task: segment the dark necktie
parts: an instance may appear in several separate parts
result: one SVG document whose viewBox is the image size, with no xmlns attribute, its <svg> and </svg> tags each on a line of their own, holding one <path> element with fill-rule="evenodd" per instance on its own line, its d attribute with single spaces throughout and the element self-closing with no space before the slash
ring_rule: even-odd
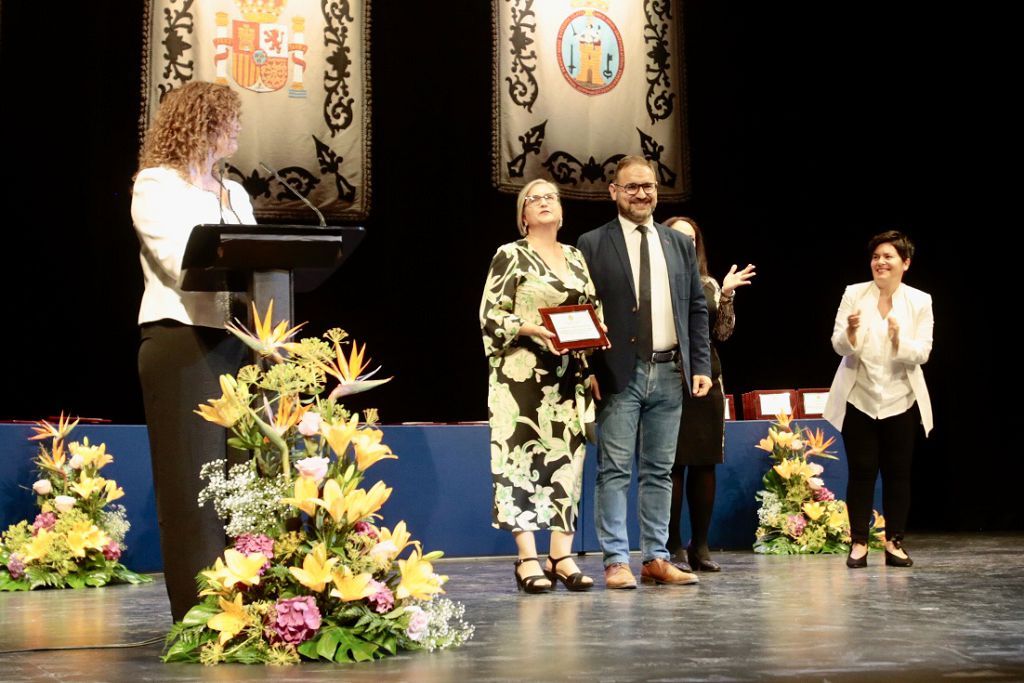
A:
<svg viewBox="0 0 1024 683">
<path fill-rule="evenodd" d="M 653 334 L 650 255 L 646 234 L 648 227 L 640 224 L 637 228 L 641 235 L 640 252 L 639 293 L 638 299 L 639 311 L 639 326 L 637 340 L 637 351 L 639 356 L 649 362 L 653 352 Z"/>
</svg>

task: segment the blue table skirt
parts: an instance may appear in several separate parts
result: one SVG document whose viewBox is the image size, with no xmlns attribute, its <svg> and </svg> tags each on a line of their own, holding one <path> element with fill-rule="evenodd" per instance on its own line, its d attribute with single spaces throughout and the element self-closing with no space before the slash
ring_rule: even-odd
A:
<svg viewBox="0 0 1024 683">
<path fill-rule="evenodd" d="M 515 547 L 510 534 L 491 528 L 492 503 L 488 428 L 483 425 L 404 425 L 384 427 L 385 441 L 400 458 L 382 461 L 369 470 L 368 485 L 379 478 L 395 489 L 383 512 L 386 527 L 405 519 L 414 537 L 422 541 L 426 550 L 443 549 L 448 556 L 514 555 Z M 105 476 L 116 479 L 127 493 L 119 502 L 126 506 L 132 527 L 126 540 L 125 565 L 139 571 L 158 571 L 162 568 L 146 428 L 138 425 L 78 426 L 73 435 L 79 440 L 87 436 L 91 443 L 105 443 L 116 460 L 102 471 Z M 718 468 L 718 486 L 710 536 L 711 548 L 750 549 L 754 536 L 757 504 L 754 498 L 771 460 L 754 445 L 768 433 L 769 421 L 742 421 L 726 423 L 726 462 Z M 36 477 L 32 461 L 38 444 L 26 440 L 32 433 L 28 424 L 2 424 L 0 434 L 0 529 L 36 514 L 31 486 Z M 576 547 L 580 551 L 599 551 L 594 522 L 595 455 L 592 446 L 587 457 Z M 834 449 L 841 456 L 839 461 L 817 459 L 825 468 L 824 483 L 840 497 L 845 497 L 847 475 L 842 442 L 835 430 L 823 420 L 803 420 L 800 424 L 838 437 Z M 635 505 L 635 476 L 631 494 L 629 533 L 632 547 L 636 548 L 639 539 Z M 688 522 L 684 513 L 684 540 L 689 536 Z M 880 509 L 880 494 L 876 488 L 876 507 Z M 538 546 L 546 549 L 547 539 L 541 539 Z"/>
</svg>

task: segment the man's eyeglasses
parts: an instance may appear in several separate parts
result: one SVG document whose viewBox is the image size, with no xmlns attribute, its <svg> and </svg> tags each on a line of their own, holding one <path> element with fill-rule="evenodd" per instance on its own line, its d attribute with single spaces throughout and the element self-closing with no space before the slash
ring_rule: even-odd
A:
<svg viewBox="0 0 1024 683">
<path fill-rule="evenodd" d="M 611 184 L 623 191 L 628 195 L 633 196 L 637 194 L 642 188 L 647 195 L 654 194 L 657 190 L 657 183 L 628 183 L 624 185 L 613 183 Z"/>
<path fill-rule="evenodd" d="M 556 203 L 560 201 L 559 195 L 554 193 L 550 193 L 542 195 L 528 195 L 523 198 L 526 205 L 530 205 L 541 200 L 543 200 L 549 203 Z"/>
</svg>

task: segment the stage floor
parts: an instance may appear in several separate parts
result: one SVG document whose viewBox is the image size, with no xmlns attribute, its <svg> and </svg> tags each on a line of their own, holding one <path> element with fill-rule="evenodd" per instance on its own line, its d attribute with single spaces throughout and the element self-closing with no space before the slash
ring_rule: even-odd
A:
<svg viewBox="0 0 1024 683">
<path fill-rule="evenodd" d="M 907 545 L 918 566 L 910 569 L 885 568 L 883 555 L 872 553 L 868 569 L 849 570 L 839 556 L 764 557 L 748 552 L 716 552 L 724 572 L 702 575 L 699 586 L 641 587 L 634 591 L 605 591 L 601 583 L 590 593 L 516 594 L 510 559 L 451 560 L 438 563 L 440 571 L 450 576 L 448 596 L 467 605 L 467 619 L 476 625 L 476 637 L 461 649 L 437 653 L 407 653 L 382 662 L 347 665 L 304 665 L 286 668 L 160 664 L 158 644 L 139 648 L 31 652 L 0 655 L 0 681 L 113 681 L 260 680 L 289 681 L 720 681 L 766 679 L 802 681 L 847 681 L 1024 680 L 1024 534 L 999 535 L 937 535 L 912 537 Z M 162 634 L 170 624 L 163 585 L 158 576 L 154 585 L 0 595 L 0 650 L 110 644 L 144 640 Z M 599 578 L 601 562 L 593 553 L 580 561 L 584 570 Z"/>
</svg>

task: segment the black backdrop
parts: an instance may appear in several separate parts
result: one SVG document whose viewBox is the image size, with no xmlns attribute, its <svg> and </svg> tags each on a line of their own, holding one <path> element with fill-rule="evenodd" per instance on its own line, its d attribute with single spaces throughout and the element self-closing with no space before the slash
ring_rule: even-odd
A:
<svg viewBox="0 0 1024 683">
<path fill-rule="evenodd" d="M 696 217 L 705 229 L 712 270 L 719 278 L 732 262 L 758 264 L 757 284 L 739 293 L 736 336 L 721 348 L 727 390 L 828 386 L 838 360 L 827 342 L 843 285 L 869 278 L 865 240 L 877 231 L 898 226 L 916 238 L 920 249 L 906 280 L 935 296 L 935 349 L 926 369 L 938 427 L 917 452 L 912 526 L 919 529 L 1022 529 L 1024 517 L 1012 491 L 1021 471 L 1018 455 L 1000 442 L 1000 422 L 991 370 L 1001 356 L 988 343 L 1000 290 L 989 283 L 993 243 L 976 217 L 988 194 L 977 149 L 991 132 L 973 105 L 982 88 L 973 70 L 969 15 L 935 15 L 934 4 L 833 5 L 707 1 L 686 3 L 684 16 L 693 195 L 685 205 L 660 206 L 659 219 L 684 211 Z M 61 411 L 141 424 L 143 417 L 135 366 L 141 274 L 129 215 L 130 178 L 135 169 L 140 101 L 142 2 L 108 0 L 62 6 L 6 0 L 0 7 L 0 65 L 5 91 L 2 110 L 5 331 L 5 378 L 0 419 L 31 419 Z M 354 259 L 321 290 L 297 299 L 297 314 L 315 333 L 335 324 L 346 328 L 396 380 L 351 404 L 378 406 L 385 422 L 485 420 L 485 369 L 476 316 L 483 276 L 496 246 L 515 238 L 514 199 L 490 187 L 490 4 L 480 0 L 445 5 L 375 1 L 372 17 L 373 197 L 367 237 Z M 564 242 L 612 217 L 611 203 L 566 201 Z"/>
</svg>

